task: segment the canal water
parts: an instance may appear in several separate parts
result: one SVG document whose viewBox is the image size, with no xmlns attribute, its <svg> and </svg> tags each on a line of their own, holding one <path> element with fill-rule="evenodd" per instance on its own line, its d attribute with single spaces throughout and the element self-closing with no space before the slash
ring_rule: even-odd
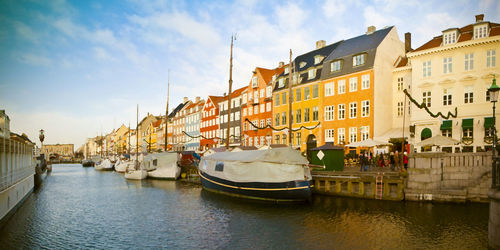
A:
<svg viewBox="0 0 500 250">
<path fill-rule="evenodd" d="M 73 249 L 77 248 L 122 249 L 170 248 L 177 249 L 207 248 L 252 249 L 368 249 L 375 248 L 392 249 L 396 248 L 467 249 L 488 248 L 488 204 L 429 204 L 365 200 L 320 196 L 315 196 L 311 204 L 283 205 L 255 203 L 210 193 L 203 190 L 197 185 L 180 182 L 154 180 L 126 181 L 122 174 L 111 172 L 101 172 L 75 165 L 54 165 L 53 172 L 45 178 L 42 186 L 33 192 L 0 231 L 0 245 L 2 249 L 25 248 Z"/>
</svg>

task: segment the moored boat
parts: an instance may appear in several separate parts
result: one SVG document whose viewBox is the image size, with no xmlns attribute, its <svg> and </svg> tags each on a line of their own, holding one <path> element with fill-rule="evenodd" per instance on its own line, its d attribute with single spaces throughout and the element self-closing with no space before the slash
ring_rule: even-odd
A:
<svg viewBox="0 0 500 250">
<path fill-rule="evenodd" d="M 155 170 L 148 172 L 148 177 L 156 179 L 171 179 L 176 180 L 180 175 L 181 170 L 177 163 L 177 153 L 166 153 L 157 153 L 149 155 L 145 157 L 142 163 L 144 169 L 155 168 Z"/>
<path fill-rule="evenodd" d="M 199 173 L 203 188 L 207 190 L 232 196 L 277 202 L 297 202 L 310 200 L 311 196 L 311 186 L 310 182 L 312 179 L 308 165 L 308 161 L 301 155 L 299 151 L 288 147 L 264 150 L 258 150 L 235 152 L 226 152 L 216 153 L 202 158 L 199 167 Z"/>
<path fill-rule="evenodd" d="M 139 180 L 146 179 L 147 175 L 148 175 L 146 170 L 140 169 L 136 170 L 128 170 L 126 171 L 124 176 L 126 179 L 133 180 Z"/>
<path fill-rule="evenodd" d="M 97 170 L 104 171 L 111 171 L 113 170 L 113 166 L 114 166 L 109 159 L 104 159 L 106 160 L 103 160 L 100 164 L 95 166 L 96 171 Z"/>
<path fill-rule="evenodd" d="M 83 161 L 82 159 L 82 166 L 85 167 L 92 167 L 94 164 L 92 160 L 88 159 L 84 159 Z"/>
<path fill-rule="evenodd" d="M 134 161 L 130 161 L 122 160 L 124 161 L 119 161 L 119 162 L 115 164 L 115 171 L 121 173 L 123 173 L 127 171 L 127 169 L 133 169 L 134 167 Z"/>
</svg>

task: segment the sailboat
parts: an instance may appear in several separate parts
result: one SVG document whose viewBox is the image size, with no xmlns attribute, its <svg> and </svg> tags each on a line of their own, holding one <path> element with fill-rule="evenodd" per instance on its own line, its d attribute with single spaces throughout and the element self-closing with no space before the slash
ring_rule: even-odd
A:
<svg viewBox="0 0 500 250">
<path fill-rule="evenodd" d="M 205 190 L 242 198 L 255 199 L 276 202 L 287 202 L 308 201 L 311 197 L 311 186 L 310 182 L 312 179 L 307 159 L 300 154 L 300 151 L 295 150 L 290 147 L 283 147 L 264 150 L 254 150 L 235 152 L 220 152 L 202 157 L 198 170 L 201 180 L 202 186 Z M 231 113 L 232 64 L 232 58 L 233 38 L 231 39 L 231 47 L 229 86 L 228 105 L 229 103 L 228 113 Z M 226 139 L 226 148 L 229 148 L 229 132 Z M 289 132 L 291 132 L 291 124 L 289 124 Z M 229 123 L 227 131 L 230 131 Z M 289 91 L 291 92 L 291 81 Z M 289 104 L 289 115 L 291 107 Z M 291 50 L 290 52 L 290 62 L 291 60 Z M 292 74 L 290 69 L 290 79 Z"/>
<path fill-rule="evenodd" d="M 137 107 L 137 114 L 136 133 L 136 155 L 135 166 L 133 170 L 127 169 L 127 170 L 124 175 L 126 179 L 135 180 L 141 180 L 146 178 L 147 176 L 147 171 L 140 166 L 138 159 L 139 151 L 138 153 L 139 148 L 138 143 L 138 132 L 139 134 L 138 125 L 138 104 Z"/>
</svg>

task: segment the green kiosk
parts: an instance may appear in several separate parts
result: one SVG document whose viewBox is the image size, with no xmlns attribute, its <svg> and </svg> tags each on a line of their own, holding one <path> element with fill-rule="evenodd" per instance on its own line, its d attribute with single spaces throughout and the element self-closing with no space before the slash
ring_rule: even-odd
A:
<svg viewBox="0 0 500 250">
<path fill-rule="evenodd" d="M 344 171 L 344 148 L 340 146 L 336 146 L 331 142 L 327 142 L 322 146 L 312 149 L 312 155 L 311 164 L 325 166 L 325 169 L 321 169 L 321 171 Z"/>
</svg>

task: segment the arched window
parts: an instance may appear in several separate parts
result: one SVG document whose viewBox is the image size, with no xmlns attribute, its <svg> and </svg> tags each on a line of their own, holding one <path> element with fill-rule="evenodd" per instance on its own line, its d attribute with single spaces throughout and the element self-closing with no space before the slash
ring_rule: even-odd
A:
<svg viewBox="0 0 500 250">
<path fill-rule="evenodd" d="M 431 137 L 432 137 L 432 131 L 428 128 L 424 128 L 421 132 L 421 139 L 422 141 Z"/>
</svg>

